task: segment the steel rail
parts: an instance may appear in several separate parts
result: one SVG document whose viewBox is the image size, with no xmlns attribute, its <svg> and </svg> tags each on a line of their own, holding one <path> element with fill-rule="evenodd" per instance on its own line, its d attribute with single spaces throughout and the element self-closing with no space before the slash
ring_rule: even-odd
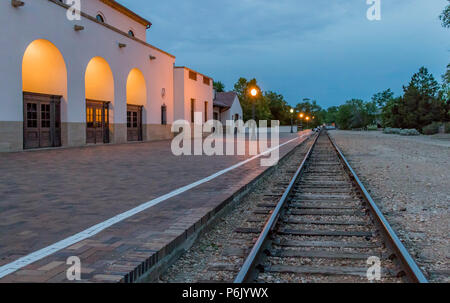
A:
<svg viewBox="0 0 450 303">
<path fill-rule="evenodd" d="M 244 263 L 233 283 L 242 283 L 246 282 L 251 272 L 251 270 L 256 264 L 257 258 L 261 251 L 268 236 L 275 225 L 279 219 L 279 215 L 281 211 L 284 207 L 286 201 L 298 179 L 300 175 L 316 144 L 321 132 L 315 136 L 314 141 L 290 182 L 288 187 L 285 191 L 272 214 L 265 225 L 258 239 Z"/>
<path fill-rule="evenodd" d="M 403 269 L 406 270 L 406 275 L 410 278 L 412 282 L 419 283 L 428 283 L 428 281 L 416 263 L 402 243 L 377 205 L 374 201 L 341 151 L 332 137 L 327 133 L 327 135 L 334 148 L 350 173 L 355 182 L 367 203 L 369 205 L 373 215 L 380 225 L 385 236 L 389 240 L 390 248 L 397 254 L 395 254 L 400 260 L 403 266 Z"/>
</svg>

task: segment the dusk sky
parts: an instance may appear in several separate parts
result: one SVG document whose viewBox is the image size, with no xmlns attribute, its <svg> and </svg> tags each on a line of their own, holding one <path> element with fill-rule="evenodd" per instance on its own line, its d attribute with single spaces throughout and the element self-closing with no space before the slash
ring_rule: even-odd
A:
<svg viewBox="0 0 450 303">
<path fill-rule="evenodd" d="M 427 67 L 440 82 L 450 58 L 450 30 L 442 28 L 438 16 L 447 4 L 448 0 L 382 0 L 381 21 L 370 21 L 365 17 L 368 6 L 365 0 L 227 0 L 216 1 L 198 0 L 193 1 L 179 0 L 153 1 L 133 0 L 118 1 L 152 22 L 153 26 L 148 32 L 148 42 L 177 56 L 177 66 L 187 66 L 223 82 L 230 91 L 239 77 L 256 78 L 263 90 L 280 92 L 290 104 L 294 105 L 304 98 L 316 99 L 322 107 L 343 104 L 347 99 L 358 98 L 369 100 L 374 93 L 389 88 L 397 94 L 402 93 L 402 86 L 408 83 L 413 73 L 417 72 L 421 66 Z"/>
</svg>

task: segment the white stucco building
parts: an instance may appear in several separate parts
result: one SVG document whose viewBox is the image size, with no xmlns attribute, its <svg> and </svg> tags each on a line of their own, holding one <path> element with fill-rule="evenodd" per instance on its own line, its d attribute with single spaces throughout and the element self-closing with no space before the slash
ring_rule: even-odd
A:
<svg viewBox="0 0 450 303">
<path fill-rule="evenodd" d="M 65 146 L 80 146 L 88 144 L 123 143 L 130 141 L 143 141 L 172 138 L 171 127 L 175 113 L 182 111 L 175 108 L 174 92 L 178 92 L 173 83 L 178 69 L 174 69 L 175 56 L 153 46 L 146 42 L 146 33 L 152 23 L 112 0 L 81 0 L 81 20 L 70 20 L 67 15 L 69 6 L 58 0 L 36 0 L 8 1 L 2 0 L 0 4 L 0 35 L 3 41 L 0 50 L 0 100 L 0 151 L 19 151 L 24 149 Z M 201 108 L 201 102 L 211 102 L 212 115 L 212 97 L 208 97 L 209 91 L 212 96 L 212 78 L 207 86 L 201 76 L 199 81 L 184 81 L 184 90 L 187 98 L 195 98 Z M 183 110 L 190 104 L 183 104 Z"/>
<path fill-rule="evenodd" d="M 226 125 L 226 121 L 235 121 L 243 118 L 243 112 L 238 96 L 235 92 L 219 92 L 215 94 L 213 111 L 214 113 L 213 119 L 220 121 L 225 128 Z"/>
<path fill-rule="evenodd" d="M 194 123 L 194 112 L 202 112 L 203 122 L 212 119 L 213 111 L 213 79 L 186 67 L 174 67 L 174 101 L 175 115 L 174 113 L 175 120 L 185 120 L 191 123 Z"/>
</svg>

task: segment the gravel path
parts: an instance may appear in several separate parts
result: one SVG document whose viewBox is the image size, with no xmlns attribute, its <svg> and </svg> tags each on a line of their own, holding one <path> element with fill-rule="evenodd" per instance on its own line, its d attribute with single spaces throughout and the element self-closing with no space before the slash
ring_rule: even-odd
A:
<svg viewBox="0 0 450 303">
<path fill-rule="evenodd" d="M 340 147 L 352 166 L 379 206 L 407 248 L 430 280 L 434 282 L 450 282 L 450 216 L 449 212 L 450 200 L 450 135 L 445 135 L 410 137 L 404 137 L 396 135 L 388 135 L 378 132 L 331 131 L 330 133 Z"/>
</svg>

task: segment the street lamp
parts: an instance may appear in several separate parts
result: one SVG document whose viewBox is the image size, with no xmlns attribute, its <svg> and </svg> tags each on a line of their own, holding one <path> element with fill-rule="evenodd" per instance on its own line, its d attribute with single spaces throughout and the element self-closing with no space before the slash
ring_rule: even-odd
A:
<svg viewBox="0 0 450 303">
<path fill-rule="evenodd" d="M 302 113 L 301 112 L 299 116 L 300 118 L 300 125 L 302 132 L 303 130 L 303 122 L 304 114 Z"/>
<path fill-rule="evenodd" d="M 293 121 L 294 109 L 291 108 L 290 110 L 291 116 L 291 133 L 294 133 L 293 128 Z"/>
<path fill-rule="evenodd" d="M 308 116 L 305 118 L 307 122 L 307 130 L 309 127 L 309 123 L 310 117 Z"/>
<path fill-rule="evenodd" d="M 255 120 L 256 120 L 255 105 L 255 100 L 253 100 L 257 97 L 258 93 L 258 90 L 256 88 L 252 88 L 250 91 L 250 94 L 253 99 L 252 106 L 252 119 Z"/>
</svg>

